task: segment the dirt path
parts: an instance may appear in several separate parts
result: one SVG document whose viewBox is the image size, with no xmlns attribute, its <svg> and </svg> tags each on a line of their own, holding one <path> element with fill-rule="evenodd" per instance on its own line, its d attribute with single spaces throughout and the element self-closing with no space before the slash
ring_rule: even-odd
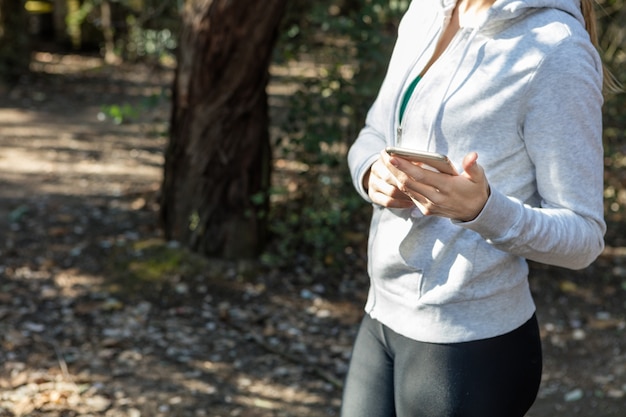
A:
<svg viewBox="0 0 626 417">
<path fill-rule="evenodd" d="M 4 237 L 0 242 L 0 417 L 29 416 L 65 417 L 72 416 L 144 417 L 171 416 L 317 417 L 337 415 L 344 376 L 366 286 L 362 271 L 347 271 L 340 291 L 326 282 L 310 283 L 299 275 L 202 259 L 162 241 L 156 220 L 158 194 L 168 112 L 167 91 L 171 74 L 140 66 L 107 69 L 97 58 L 39 53 L 35 65 L 39 75 L 0 94 L 0 233 Z M 532 283 L 537 299 L 546 355 L 544 381 L 531 417 L 575 416 L 622 417 L 626 408 L 626 271 L 623 257 L 613 256 L 599 261 L 594 267 L 578 273 L 535 267 Z M 127 103 L 125 123 L 117 124 L 108 116 Z"/>
</svg>

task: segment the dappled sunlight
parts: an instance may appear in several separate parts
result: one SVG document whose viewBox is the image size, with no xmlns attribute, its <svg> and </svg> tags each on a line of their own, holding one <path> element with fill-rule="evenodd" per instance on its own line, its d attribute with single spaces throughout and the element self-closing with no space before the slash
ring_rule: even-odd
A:
<svg viewBox="0 0 626 417">
<path fill-rule="evenodd" d="M 77 54 L 60 54 L 48 52 L 38 51 L 33 54 L 31 62 L 31 70 L 33 71 L 51 74 L 69 75 L 69 74 L 82 72 L 100 68 L 104 65 L 104 60 L 99 56 L 95 55 L 91 57 Z"/>
<path fill-rule="evenodd" d="M 299 415 L 308 411 L 311 407 L 324 409 L 328 401 L 327 397 L 328 393 L 323 391 L 311 391 L 304 377 L 295 365 L 281 367 L 283 374 L 291 372 L 302 380 L 290 385 L 286 385 L 270 378 L 261 378 L 253 376 L 231 364 L 204 361 L 193 364 L 200 370 L 211 375 L 228 375 L 228 381 L 216 379 L 217 384 L 208 384 L 196 378 L 180 382 L 190 390 L 201 391 L 222 398 L 223 404 L 228 404 L 232 407 L 272 410 L 290 415 Z M 332 411 L 328 410 L 328 415 L 332 415 Z M 259 359 L 263 358 L 262 354 Z"/>
<path fill-rule="evenodd" d="M 0 229 L 5 237 L 0 250 L 0 298 L 0 413 L 9 412 L 11 416 L 59 415 L 146 416 L 150 417 L 239 415 L 324 417 L 337 413 L 340 395 L 338 384 L 345 372 L 356 322 L 361 313 L 361 305 L 336 299 L 336 292 L 311 284 L 307 271 L 295 277 L 257 265 L 252 269 L 192 256 L 176 244 L 164 241 L 158 228 L 157 195 L 161 181 L 168 103 L 160 100 L 157 107 L 134 106 L 141 111 L 138 117 L 116 123 L 108 117 L 99 121 L 103 96 L 85 94 L 95 86 L 73 79 L 67 94 L 57 95 L 66 81 L 55 78 L 52 93 L 41 87 L 15 94 L 13 101 L 3 101 L 0 110 L 1 153 L 0 158 L 0 218 Z M 275 160 L 277 179 L 287 189 L 286 200 L 298 194 L 298 176 L 306 175 L 310 166 L 287 157 Z M 106 103 L 124 103 L 128 98 L 121 94 L 145 92 L 142 80 L 135 88 L 131 82 L 115 89 L 98 84 L 101 91 L 113 92 Z M 71 73 L 106 81 L 96 61 L 89 61 Z M 65 74 L 57 66 L 67 62 L 54 55 L 37 58 L 47 62 L 46 74 Z M 132 77 L 148 79 L 150 74 L 139 70 Z"/>
<path fill-rule="evenodd" d="M 102 277 L 76 268 L 30 267 L 13 267 L 4 271 L 3 291 L 11 294 L 11 308 L 0 308 L 1 324 L 0 407 L 22 416 L 54 410 L 84 414 L 115 416 L 146 415 L 157 417 L 175 415 L 214 416 L 219 412 L 264 410 L 264 415 L 290 415 L 327 416 L 336 414 L 339 404 L 339 390 L 321 371 L 344 373 L 353 333 L 338 334 L 337 321 L 350 328 L 359 308 L 348 303 L 334 302 L 319 295 L 320 287 L 310 291 L 305 287 L 293 298 L 294 289 L 281 288 L 278 276 L 262 273 L 245 279 L 235 263 L 214 264 L 208 260 L 188 261 L 161 276 L 163 283 L 148 280 L 134 289 L 132 297 L 126 290 L 136 278 L 124 268 L 125 262 L 136 261 L 152 262 L 148 249 L 164 247 L 155 240 L 146 246 L 141 242 L 130 242 L 125 246 L 99 248 L 100 256 L 106 264 L 119 264 L 121 278 L 116 285 L 111 285 L 112 269 L 107 269 Z M 173 247 L 157 254 L 163 259 L 185 250 Z M 143 248 L 143 259 L 137 253 L 137 248 Z"/>
<path fill-rule="evenodd" d="M 105 183 L 111 195 L 119 195 L 127 190 L 148 185 L 160 181 L 162 174 L 164 137 L 151 137 L 151 130 L 139 123 L 116 126 L 109 122 L 97 122 L 95 109 L 82 116 L 73 112 L 70 118 L 51 117 L 46 111 L 10 109 L 0 109 L 0 131 L 2 135 L 2 152 L 0 156 L 0 172 L 5 183 L 23 182 L 27 186 L 14 189 L 19 195 L 20 191 L 31 195 L 54 194 L 88 195 L 101 192 L 93 183 Z M 85 118 L 93 120 L 89 123 L 81 123 Z"/>
</svg>

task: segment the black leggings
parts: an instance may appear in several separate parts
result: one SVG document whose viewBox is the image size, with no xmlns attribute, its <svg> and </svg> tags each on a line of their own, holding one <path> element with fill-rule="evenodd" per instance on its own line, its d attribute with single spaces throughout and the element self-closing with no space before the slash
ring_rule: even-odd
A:
<svg viewBox="0 0 626 417">
<path fill-rule="evenodd" d="M 537 321 L 535 316 L 519 328 L 505 335 L 478 341 L 448 344 L 438 344 L 418 342 L 400 335 L 366 315 L 361 325 L 355 344 L 343 396 L 341 417 L 523 417 L 535 400 L 541 379 L 542 365 L 541 343 Z"/>
</svg>

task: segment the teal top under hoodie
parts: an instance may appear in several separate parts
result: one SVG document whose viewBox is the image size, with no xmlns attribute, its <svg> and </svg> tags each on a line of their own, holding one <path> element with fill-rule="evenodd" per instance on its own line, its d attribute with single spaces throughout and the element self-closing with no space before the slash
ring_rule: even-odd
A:
<svg viewBox="0 0 626 417">
<path fill-rule="evenodd" d="M 603 251 L 606 226 L 603 217 L 602 64 L 585 30 L 579 0 L 497 0 L 475 27 L 462 27 L 441 56 L 417 84 L 407 104 L 401 126 L 398 112 L 406 88 L 425 67 L 454 8 L 454 0 L 413 0 L 401 22 L 398 39 L 381 89 L 367 116 L 366 123 L 349 152 L 348 159 L 355 186 L 364 199 L 371 202 L 361 181 L 385 145 L 395 145 L 447 154 L 459 170 L 464 155 L 476 150 L 492 189 L 489 199 L 477 218 L 467 223 L 434 216 L 424 216 L 416 209 L 389 209 L 374 205 L 370 231 L 368 270 L 371 282 L 365 311 L 398 333 L 419 341 L 446 343 L 470 341 L 504 334 L 522 325 L 536 311 L 529 288 L 527 259 L 572 269 L 586 268 Z"/>
</svg>

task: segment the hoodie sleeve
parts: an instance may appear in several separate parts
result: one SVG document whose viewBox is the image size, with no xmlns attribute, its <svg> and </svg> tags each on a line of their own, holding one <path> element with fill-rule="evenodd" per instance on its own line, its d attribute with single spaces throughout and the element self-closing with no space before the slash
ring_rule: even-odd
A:
<svg viewBox="0 0 626 417">
<path fill-rule="evenodd" d="M 535 167 L 537 191 L 541 199 L 540 207 L 532 207 L 500 193 L 495 189 L 481 214 L 473 221 L 459 224 L 480 234 L 497 248 L 539 262 L 574 269 L 584 268 L 594 261 L 604 248 L 604 236 L 605 230 L 603 199 L 602 94 L 602 68 L 599 57 L 588 41 L 570 37 L 556 47 L 542 62 L 529 86 L 527 105 L 523 121 L 522 132 L 528 154 Z"/>
<path fill-rule="evenodd" d="M 357 191 L 366 201 L 371 202 L 367 191 L 363 186 L 363 179 L 373 164 L 378 158 L 381 151 L 385 147 L 386 143 L 385 136 L 371 124 L 366 123 L 366 125 L 361 131 L 355 142 L 351 147 L 348 154 L 348 162 L 354 186 Z M 373 113 L 376 103 L 368 114 L 367 120 L 373 118 Z"/>
</svg>

